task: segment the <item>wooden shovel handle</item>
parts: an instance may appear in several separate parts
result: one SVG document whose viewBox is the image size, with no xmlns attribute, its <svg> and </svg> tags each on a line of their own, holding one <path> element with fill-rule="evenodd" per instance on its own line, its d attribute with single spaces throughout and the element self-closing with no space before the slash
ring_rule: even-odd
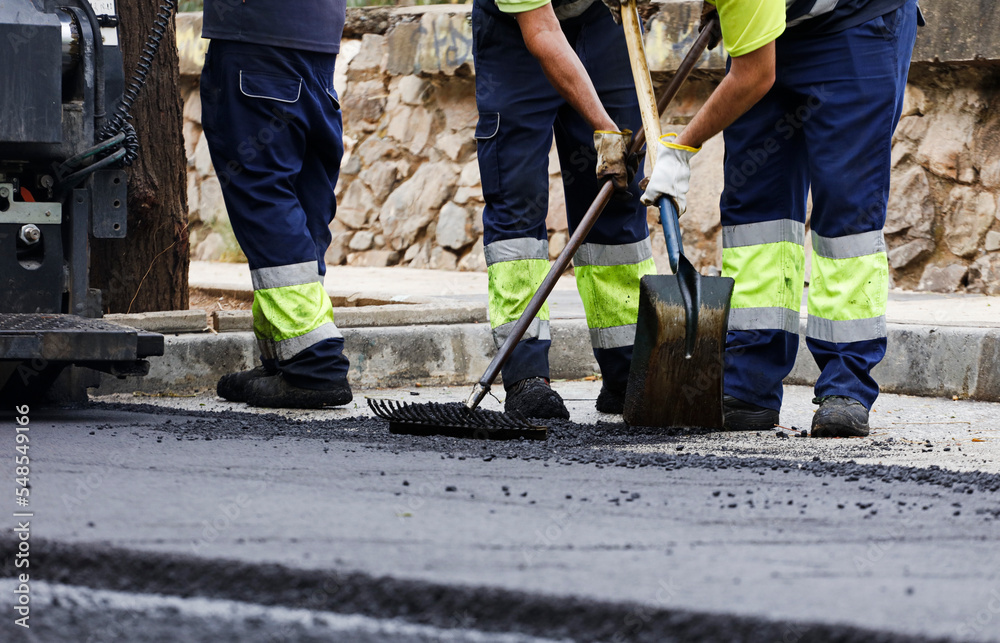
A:
<svg viewBox="0 0 1000 643">
<path fill-rule="evenodd" d="M 643 42 L 641 26 L 636 0 L 627 0 L 621 4 L 621 14 L 632 72 L 642 119 L 643 128 L 647 140 L 655 143 L 646 147 L 651 169 L 656 161 L 656 149 L 655 142 L 660 139 L 661 131 L 657 101 L 653 88 Z"/>
</svg>

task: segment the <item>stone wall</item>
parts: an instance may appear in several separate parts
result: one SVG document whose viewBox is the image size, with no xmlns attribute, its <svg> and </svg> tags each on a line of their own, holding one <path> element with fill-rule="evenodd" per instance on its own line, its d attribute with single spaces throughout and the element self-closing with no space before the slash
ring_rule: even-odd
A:
<svg viewBox="0 0 1000 643">
<path fill-rule="evenodd" d="M 338 63 L 337 88 L 343 102 L 346 153 L 337 190 L 339 206 L 327 263 L 369 266 L 404 266 L 450 270 L 484 270 L 481 219 L 483 204 L 473 133 L 477 119 L 468 6 L 448 5 L 379 11 L 379 20 L 355 20 L 350 24 L 377 25 L 359 39 L 346 39 Z M 989 39 L 944 40 L 934 27 L 936 15 L 948 15 L 954 0 L 923 0 L 932 26 L 921 31 L 908 87 L 905 110 L 895 140 L 887 234 L 893 283 L 898 287 L 946 292 L 961 291 L 1000 294 L 1000 120 L 998 52 Z M 185 135 L 188 153 L 193 259 L 238 260 L 240 256 L 221 203 L 221 192 L 201 136 L 196 75 L 205 49 L 187 15 L 178 22 L 185 90 Z M 722 141 L 717 136 L 695 157 L 688 215 L 682 220 L 688 253 L 705 272 L 714 273 L 721 263 L 718 202 L 722 187 Z M 646 50 L 657 83 L 669 77 L 694 37 L 699 3 L 682 1 L 651 8 Z M 719 49 L 703 56 L 699 69 L 664 117 L 665 131 L 684 126 L 721 78 L 725 60 Z M 551 188 L 548 223 L 553 257 L 564 246 L 567 238 L 558 160 L 550 154 Z M 964 2 L 961 11 L 977 15 L 977 30 L 1000 28 L 1000 12 L 976 13 Z M 650 220 L 658 266 L 665 271 L 662 236 L 652 210 Z"/>
</svg>

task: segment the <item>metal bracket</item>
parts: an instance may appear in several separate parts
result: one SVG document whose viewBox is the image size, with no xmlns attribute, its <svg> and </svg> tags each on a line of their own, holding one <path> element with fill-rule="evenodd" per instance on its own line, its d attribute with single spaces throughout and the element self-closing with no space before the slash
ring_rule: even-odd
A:
<svg viewBox="0 0 1000 643">
<path fill-rule="evenodd" d="M 91 186 L 91 229 L 93 237 L 103 239 L 126 238 L 127 205 L 127 174 L 122 170 L 102 170 L 94 173 Z"/>
<path fill-rule="evenodd" d="M 15 193 L 13 183 L 0 183 L 0 223 L 27 224 L 60 224 L 62 220 L 62 204 L 57 202 L 24 202 L 14 201 L 13 197 Z"/>
</svg>

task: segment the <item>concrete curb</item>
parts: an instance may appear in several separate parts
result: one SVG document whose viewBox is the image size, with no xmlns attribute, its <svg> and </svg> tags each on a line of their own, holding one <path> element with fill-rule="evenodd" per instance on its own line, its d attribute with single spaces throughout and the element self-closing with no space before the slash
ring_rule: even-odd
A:
<svg viewBox="0 0 1000 643">
<path fill-rule="evenodd" d="M 360 389 L 416 385 L 470 385 L 479 379 L 495 352 L 488 323 L 440 325 L 380 326 L 344 329 L 352 384 Z M 884 392 L 935 397 L 953 397 L 1000 402 L 1000 329 L 889 324 L 889 353 L 874 373 Z M 167 336 L 164 357 L 152 359 L 150 373 L 144 378 L 115 379 L 104 375 L 98 393 L 167 392 L 212 388 L 224 373 L 253 367 L 258 352 L 251 332 Z M 551 374 L 554 379 L 576 379 L 598 373 L 585 320 L 556 320 L 552 322 Z M 813 385 L 819 372 L 802 339 L 795 368 L 786 381 L 792 384 Z"/>
</svg>

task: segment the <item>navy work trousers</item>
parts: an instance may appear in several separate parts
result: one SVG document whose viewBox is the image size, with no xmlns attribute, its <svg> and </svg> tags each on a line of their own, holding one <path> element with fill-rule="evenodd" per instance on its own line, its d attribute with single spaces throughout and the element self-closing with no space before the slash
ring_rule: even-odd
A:
<svg viewBox="0 0 1000 643">
<path fill-rule="evenodd" d="M 493 0 L 474 0 L 472 15 L 476 77 L 476 96 L 480 119 L 476 133 L 485 204 L 483 218 L 485 247 L 498 242 L 526 239 L 545 241 L 549 196 L 549 156 L 554 134 L 565 194 L 568 229 L 571 235 L 602 186 L 596 175 L 596 156 L 592 127 L 565 101 L 545 76 L 539 63 L 528 50 L 514 16 L 501 12 Z M 638 131 L 641 121 L 623 30 L 599 1 L 578 16 L 561 21 L 562 30 L 587 71 L 606 110 L 620 128 Z M 629 187 L 630 198 L 614 197 L 592 228 L 584 243 L 613 246 L 647 243 L 646 207 L 639 202 L 641 170 Z M 549 377 L 548 353 L 551 342 L 546 333 L 521 341 L 501 372 L 507 386 L 527 377 Z M 605 348 L 595 345 L 593 350 L 606 382 L 624 389 L 632 354 L 631 338 L 627 345 Z"/>
<path fill-rule="evenodd" d="M 889 189 L 892 136 L 900 116 L 917 23 L 916 0 L 911 0 L 895 11 L 839 33 L 780 38 L 776 41 L 777 71 L 775 85 L 764 98 L 726 130 L 725 188 L 721 201 L 722 224 L 733 228 L 796 231 L 801 247 L 807 195 L 812 190 L 813 206 L 811 221 L 814 242 L 840 251 L 848 262 L 859 254 L 885 252 L 883 233 Z M 851 304 L 863 294 L 846 292 L 844 284 L 824 283 L 824 294 L 810 293 L 810 327 L 847 328 L 842 341 L 824 341 L 807 332 L 807 345 L 821 371 L 815 390 L 817 396 L 839 395 L 854 398 L 870 408 L 878 394 L 878 386 L 869 371 L 885 356 L 884 317 L 845 323 L 813 319 L 813 296 L 825 298 L 827 308 Z M 786 303 L 792 315 L 783 330 L 764 324 L 734 330 L 731 322 L 726 351 L 725 390 L 730 395 L 767 408 L 780 409 L 782 380 L 791 371 L 798 348 L 798 308 L 801 296 L 801 275 L 797 291 Z M 863 339 L 852 341 L 850 323 L 864 331 L 864 324 L 881 324 L 881 332 L 869 332 Z M 871 244 L 871 250 L 851 254 L 852 239 Z M 795 241 L 795 234 L 769 241 Z M 887 297 L 887 271 L 880 288 Z M 817 282 L 817 265 L 813 262 L 813 287 Z"/>
<path fill-rule="evenodd" d="M 324 53 L 223 40 L 211 41 L 201 80 L 203 127 L 236 238 L 247 257 L 252 274 L 291 273 L 316 265 L 312 281 L 320 281 L 326 271 L 324 256 L 332 237 L 329 227 L 336 213 L 335 189 L 343 152 L 341 109 L 333 85 L 336 54 Z M 295 386 L 320 389 L 345 378 L 349 363 L 343 355 L 343 338 L 327 336 L 289 356 L 263 355 L 266 368 L 279 371 Z M 296 287 L 294 280 L 276 285 Z"/>
</svg>

